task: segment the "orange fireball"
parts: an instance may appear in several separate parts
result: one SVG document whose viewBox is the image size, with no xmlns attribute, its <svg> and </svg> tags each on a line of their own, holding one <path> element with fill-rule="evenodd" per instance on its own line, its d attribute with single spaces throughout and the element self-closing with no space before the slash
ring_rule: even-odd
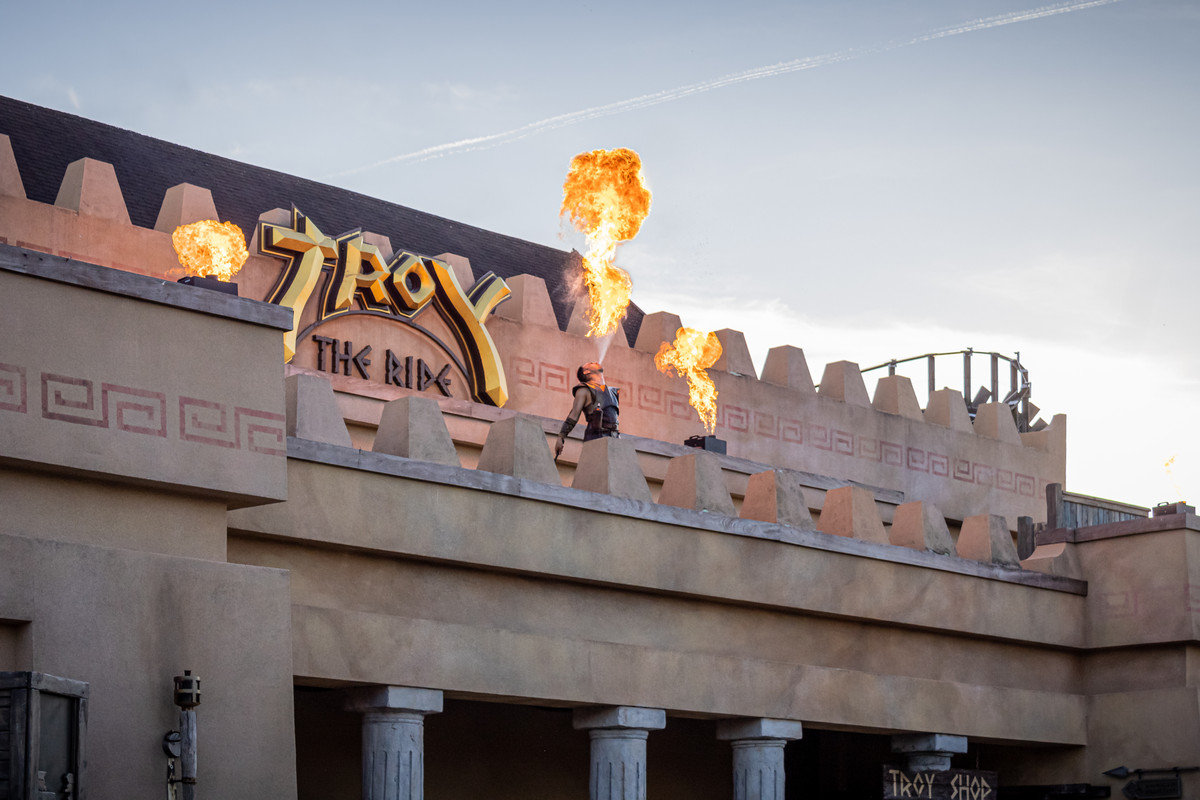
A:
<svg viewBox="0 0 1200 800">
<path fill-rule="evenodd" d="M 230 281 L 249 257 L 243 232 L 235 223 L 220 223 L 213 220 L 204 220 L 177 227 L 172 235 L 172 243 L 188 276 L 212 276 L 224 281 Z"/>
<path fill-rule="evenodd" d="M 577 155 L 573 160 L 563 188 L 564 193 L 560 216 L 565 216 L 587 237 L 587 253 L 583 256 L 584 278 L 591 306 L 588 336 L 605 336 L 615 331 L 623 318 L 630 300 L 632 284 L 629 274 L 614 264 L 617 245 L 635 237 L 650 209 L 651 194 L 644 182 L 639 155 L 626 147 L 612 150 L 597 150 Z"/>
<path fill-rule="evenodd" d="M 715 333 L 705 333 L 682 326 L 677 332 L 674 344 L 663 342 L 655 358 L 656 368 L 668 375 L 672 369 L 679 375 L 686 378 L 689 389 L 689 402 L 697 411 L 709 435 L 715 432 L 717 406 L 716 401 L 718 393 L 712 380 L 705 371 L 714 365 L 722 353 L 722 347 Z"/>
</svg>

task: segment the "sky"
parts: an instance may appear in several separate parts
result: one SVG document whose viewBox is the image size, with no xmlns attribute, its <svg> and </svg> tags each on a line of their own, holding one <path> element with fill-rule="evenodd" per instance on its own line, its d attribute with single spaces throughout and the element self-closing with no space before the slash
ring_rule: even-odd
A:
<svg viewBox="0 0 1200 800">
<path fill-rule="evenodd" d="M 552 247 L 583 249 L 583 241 L 558 219 L 562 182 L 573 154 L 624 146 L 639 152 L 654 205 L 638 236 L 620 248 L 617 260 L 634 278 L 633 299 L 645 310 L 675 312 L 691 328 L 742 330 L 759 369 L 771 346 L 802 347 L 816 381 L 828 361 L 851 360 L 864 367 L 907 356 L 964 349 L 1021 354 L 1041 416 L 1068 415 L 1067 490 L 1144 505 L 1200 499 L 1200 326 L 1195 303 L 1200 291 L 1200 3 L 1195 0 L 1077 0 L 1052 6 L 1032 0 L 827 0 L 780 2 L 409 3 L 356 0 L 267 6 L 214 0 L 201 7 L 145 2 L 67 3 L 51 27 L 36 3 L 8 3 L 5 28 L 39 33 L 7 39 L 0 93 L 220 155 L 321 181 Z M 939 364 L 939 385 L 961 388 L 961 368 Z M 924 371 L 909 372 L 923 402 Z"/>
</svg>

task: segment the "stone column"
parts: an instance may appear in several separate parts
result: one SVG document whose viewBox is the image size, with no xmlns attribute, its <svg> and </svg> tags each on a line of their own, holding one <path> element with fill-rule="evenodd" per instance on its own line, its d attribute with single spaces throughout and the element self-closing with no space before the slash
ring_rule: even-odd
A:
<svg viewBox="0 0 1200 800">
<path fill-rule="evenodd" d="M 967 752 L 967 736 L 940 734 L 900 734 L 891 736 L 892 753 L 907 756 L 907 772 L 924 771 L 945 771 L 950 769 L 952 755 Z"/>
<path fill-rule="evenodd" d="M 787 741 L 803 738 L 801 722 L 762 718 L 727 720 L 718 723 L 717 739 L 731 742 L 733 749 L 733 800 L 783 800 L 785 784 L 784 749 Z"/>
<path fill-rule="evenodd" d="M 589 800 L 646 800 L 646 743 L 649 731 L 665 728 L 665 710 L 622 706 L 576 709 L 574 713 L 573 726 L 576 730 L 589 730 L 591 759 L 589 787 Z"/>
<path fill-rule="evenodd" d="M 363 780 L 362 797 L 366 800 L 423 800 L 423 726 L 425 715 L 442 711 L 442 692 L 438 690 L 391 686 L 378 686 L 352 690 L 348 694 L 346 708 L 363 714 Z"/>
</svg>

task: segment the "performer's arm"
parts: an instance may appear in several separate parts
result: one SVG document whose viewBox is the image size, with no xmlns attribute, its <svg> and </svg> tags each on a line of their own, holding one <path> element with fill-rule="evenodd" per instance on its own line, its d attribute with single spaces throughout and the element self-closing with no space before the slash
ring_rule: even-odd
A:
<svg viewBox="0 0 1200 800">
<path fill-rule="evenodd" d="M 561 428 L 555 447 L 555 459 L 561 454 L 566 438 L 574 428 L 587 403 L 589 391 L 581 386 L 575 390 L 574 401 L 572 408 Z"/>
</svg>

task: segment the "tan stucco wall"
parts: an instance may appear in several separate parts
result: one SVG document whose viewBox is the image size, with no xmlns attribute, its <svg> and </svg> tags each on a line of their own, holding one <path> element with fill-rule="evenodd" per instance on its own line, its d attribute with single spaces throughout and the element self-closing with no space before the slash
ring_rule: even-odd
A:
<svg viewBox="0 0 1200 800">
<path fill-rule="evenodd" d="M 1084 598 L 1073 593 L 939 569 L 931 554 L 926 566 L 887 559 L 909 551 L 810 532 L 812 547 L 774 540 L 790 528 L 730 520 L 707 528 L 706 515 L 610 498 L 451 468 L 431 469 L 425 481 L 292 459 L 289 470 L 289 503 L 231 512 L 230 527 L 255 537 L 230 539 L 230 559 L 290 569 L 295 581 L 293 614 L 296 675 L 313 682 L 397 682 L 474 695 L 525 697 L 541 703 L 647 705 L 685 714 L 786 717 L 851 727 L 958 732 L 995 739 L 1082 743 L 1083 700 L 1072 692 L 1074 657 L 1047 648 L 1075 647 Z M 288 544 L 260 539 L 263 535 L 297 540 Z"/>
<path fill-rule="evenodd" d="M 277 500 L 285 496 L 284 412 L 276 309 L 50 256 L 0 246 L 0 287 L 7 309 L 0 322 L 6 347 L 0 359 L 0 618 L 0 670 L 33 670 L 87 682 L 90 686 L 86 789 L 91 797 L 161 796 L 166 788 L 162 736 L 180 723 L 171 699 L 172 677 L 190 668 L 202 678 L 203 701 L 198 712 L 201 791 L 217 797 L 293 797 L 296 791 L 291 678 L 290 594 L 286 572 L 225 563 L 227 508 Z"/>
<path fill-rule="evenodd" d="M 7 344 L 0 362 L 0 417 L 0 462 L 65 470 L 218 498 L 235 505 L 281 499 L 284 491 L 282 366 L 276 328 L 237 322 L 236 311 L 262 305 L 193 289 L 7 248 L 0 252 L 0 296 L 5 297 L 5 312 L 0 318 L 0 335 Z M 194 311 L 185 306 L 196 298 L 226 315 Z"/>
<path fill-rule="evenodd" d="M 197 711 L 200 789 L 214 797 L 289 797 L 295 794 L 288 575 L 276 570 L 26 538 L 7 528 L 0 536 L 0 618 L 25 621 L 31 645 L 26 663 L 0 664 L 0 669 L 31 669 L 90 683 L 87 780 L 92 797 L 157 797 L 165 793 L 165 761 L 160 747 L 163 734 L 179 726 L 178 710 L 172 703 L 172 677 L 189 668 L 202 679 L 202 702 Z"/>
<path fill-rule="evenodd" d="M 575 365 L 596 357 L 596 343 L 514 314 L 490 321 L 513 395 L 506 410 L 477 406 L 458 396 L 439 401 L 466 470 L 294 440 L 285 444 L 280 310 L 131 275 L 169 276 L 177 270 L 167 234 L 18 198 L 0 197 L 0 244 L 21 244 L 48 256 L 0 247 L 1 334 L 8 343 L 0 362 L 0 668 L 37 669 L 93 683 L 92 775 L 95 795 L 161 792 L 160 735 L 174 725 L 169 677 L 187 667 L 203 677 L 201 781 L 214 796 L 290 796 L 296 792 L 291 678 L 319 687 L 382 682 L 442 689 L 455 698 L 567 707 L 583 704 L 644 704 L 687 717 L 774 716 L 882 735 L 895 731 L 959 733 L 1000 746 L 1009 779 L 1024 782 L 1099 781 L 1102 769 L 1188 762 L 1200 739 L 1197 592 L 1200 568 L 1195 516 L 1136 536 L 1099 534 L 1067 545 L 1086 583 L 805 531 L 629 501 L 473 470 L 491 424 L 518 411 L 536 415 L 550 433 L 566 410 Z M 809 507 L 821 510 L 825 489 L 855 481 L 871 487 L 884 523 L 899 501 L 936 503 L 951 523 L 979 514 L 1044 516 L 1043 486 L 1064 480 L 1065 418 L 1041 433 L 993 438 L 853 402 L 715 370 L 722 399 L 718 433 L 731 445 L 724 476 L 737 504 L 752 466 L 775 465 L 805 473 Z M 610 380 L 624 390 L 623 428 L 640 439 L 638 460 L 656 493 L 678 441 L 700 431 L 680 381 L 653 370 L 650 353 L 616 342 L 604 357 Z M 411 392 L 338 376 L 338 405 L 357 447 L 369 447 L 385 401 Z M 374 328 L 362 319 L 339 322 L 356 345 L 424 352 L 400 327 Z M 244 294 L 261 298 L 278 273 L 279 261 L 254 256 L 241 280 Z M 579 448 L 571 441 L 558 474 L 568 485 Z M 86 267 L 66 257 L 111 266 L 125 272 Z"/>
<path fill-rule="evenodd" d="M 0 506 L 3 510 L 0 531 L 61 541 L 224 561 L 226 550 L 226 504 L 220 501 L 195 497 L 168 495 L 138 487 L 10 469 L 0 469 Z"/>
</svg>

